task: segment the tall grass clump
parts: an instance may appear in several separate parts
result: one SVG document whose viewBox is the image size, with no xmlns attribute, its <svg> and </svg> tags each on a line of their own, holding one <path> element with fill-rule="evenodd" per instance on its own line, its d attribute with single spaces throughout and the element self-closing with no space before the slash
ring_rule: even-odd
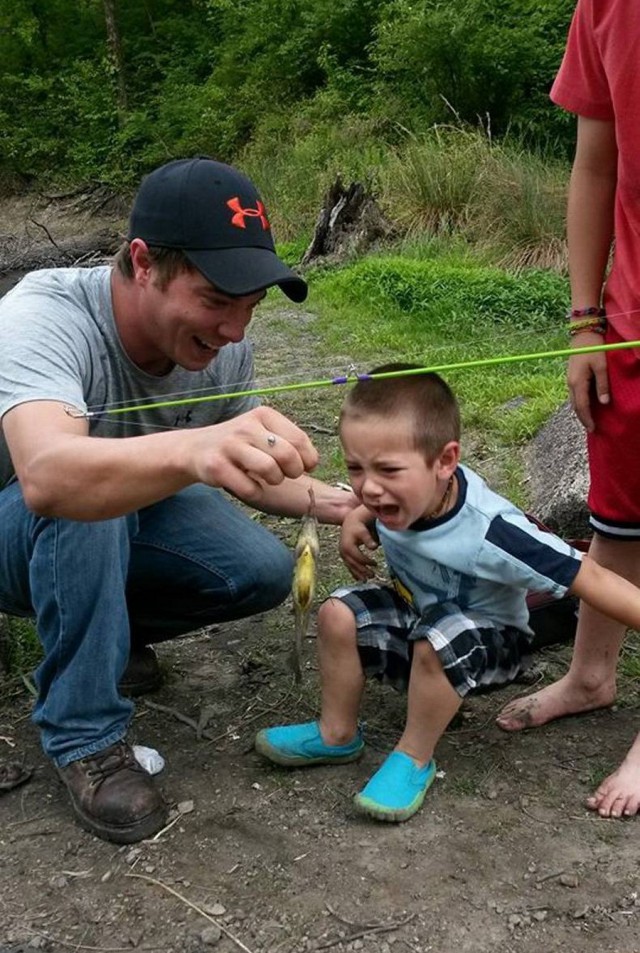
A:
<svg viewBox="0 0 640 953">
<path fill-rule="evenodd" d="M 484 162 L 471 205 L 469 237 L 479 245 L 491 244 L 496 252 L 498 261 L 507 268 L 549 268 L 560 271 L 565 270 L 567 257 L 565 233 L 567 170 L 563 164 L 550 161 L 524 150 L 516 150 L 501 147 L 493 149 Z"/>
<path fill-rule="evenodd" d="M 441 233 L 450 234 L 466 230 L 470 205 L 491 150 L 490 141 L 482 132 L 466 128 L 436 127 L 421 136 L 409 135 L 405 142 L 393 150 L 390 160 L 383 174 L 383 202 L 388 215 L 404 233 L 411 237 L 419 234 L 436 235 Z"/>
</svg>

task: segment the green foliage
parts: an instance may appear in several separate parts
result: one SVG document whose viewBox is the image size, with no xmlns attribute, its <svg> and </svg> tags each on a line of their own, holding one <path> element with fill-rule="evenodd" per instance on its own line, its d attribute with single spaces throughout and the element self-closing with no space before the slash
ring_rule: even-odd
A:
<svg viewBox="0 0 640 953">
<path fill-rule="evenodd" d="M 410 336 L 419 331 L 428 335 L 446 330 L 452 339 L 467 335 L 471 327 L 477 331 L 524 328 L 529 331 L 552 329 L 566 305 L 567 291 L 565 282 L 553 273 L 533 270 L 520 277 L 498 269 L 475 267 L 468 264 L 445 264 L 435 261 L 380 256 L 365 259 L 353 265 L 319 278 L 316 282 L 325 298 L 366 309 L 372 317 L 383 319 L 393 334 L 404 333 Z"/>
<path fill-rule="evenodd" d="M 547 94 L 561 58 L 575 0 L 411 0 L 398 0 L 385 6 L 372 56 L 377 67 L 378 108 L 387 112 L 390 102 L 398 120 L 408 125 L 440 123 L 456 119 L 473 124 L 479 121 L 492 133 L 503 134 L 513 125 L 520 132 L 541 134 L 540 125 L 553 122 L 554 112 L 547 101 Z M 550 136 L 548 127 L 542 135 Z"/>
<path fill-rule="evenodd" d="M 35 624 L 32 619 L 6 616 L 0 616 L 0 624 L 2 637 L 0 647 L 8 671 L 14 674 L 30 674 L 40 661 L 42 657 L 42 649 L 36 631 Z"/>
<path fill-rule="evenodd" d="M 518 275 L 473 263 L 466 259 L 380 256 L 368 258 L 334 272 L 316 275 L 312 280 L 312 301 L 322 315 L 315 326 L 331 354 L 347 354 L 361 371 L 390 360 L 409 360 L 433 369 L 446 368 L 443 372 L 459 395 L 466 427 L 473 427 L 502 448 L 520 444 L 530 438 L 566 396 L 563 359 L 487 364 L 473 368 L 453 369 L 448 365 L 561 348 L 566 345 L 562 316 L 568 302 L 566 281 L 552 272 L 534 270 Z"/>
<path fill-rule="evenodd" d="M 308 157 L 309 193 L 317 194 L 318 180 L 329 168 L 333 127 L 377 129 L 378 149 L 401 140 L 403 126 L 419 134 L 434 123 L 481 120 L 491 139 L 513 129 L 528 142 L 567 152 L 573 140 L 573 121 L 548 104 L 547 91 L 560 61 L 573 0 L 317 0 L 147 0 L 142 4 L 116 3 L 116 19 L 122 57 L 121 66 L 112 58 L 102 0 L 0 0 L 0 116 L 5 118 L 0 139 L 0 175 L 42 180 L 98 178 L 115 184 L 132 183 L 146 170 L 170 157 L 201 152 L 232 161 L 252 142 L 276 163 L 279 147 Z M 118 89 L 124 84 L 127 108 L 119 102 Z"/>
</svg>

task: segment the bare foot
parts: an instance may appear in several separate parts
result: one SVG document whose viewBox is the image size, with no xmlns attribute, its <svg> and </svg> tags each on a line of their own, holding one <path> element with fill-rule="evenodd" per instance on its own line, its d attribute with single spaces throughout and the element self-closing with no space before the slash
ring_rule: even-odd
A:
<svg viewBox="0 0 640 953">
<path fill-rule="evenodd" d="M 515 699 L 502 710 L 496 720 L 499 727 L 506 731 L 516 731 L 538 727 L 558 718 L 609 706 L 615 701 L 615 685 L 603 686 L 598 689 L 587 689 L 576 685 L 569 680 L 568 675 L 533 694 Z"/>
<path fill-rule="evenodd" d="M 627 817 L 636 815 L 640 809 L 640 761 L 634 759 L 627 756 L 618 769 L 605 779 L 593 795 L 586 800 L 587 808 L 598 812 L 600 816 L 614 818 Z"/>
</svg>

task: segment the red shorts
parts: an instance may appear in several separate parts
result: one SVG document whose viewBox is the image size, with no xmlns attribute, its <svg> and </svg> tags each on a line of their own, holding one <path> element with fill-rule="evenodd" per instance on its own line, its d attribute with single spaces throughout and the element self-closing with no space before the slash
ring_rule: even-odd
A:
<svg viewBox="0 0 640 953">
<path fill-rule="evenodd" d="M 607 353 L 607 362 L 611 400 L 606 406 L 592 401 L 592 411 L 596 428 L 587 438 L 590 473 L 590 488 L 588 502 L 591 513 L 591 525 L 595 532 L 610 539 L 640 541 L 640 360 L 637 349 L 626 349 Z M 606 343 L 616 343 L 623 340 L 610 325 L 607 331 Z"/>
</svg>

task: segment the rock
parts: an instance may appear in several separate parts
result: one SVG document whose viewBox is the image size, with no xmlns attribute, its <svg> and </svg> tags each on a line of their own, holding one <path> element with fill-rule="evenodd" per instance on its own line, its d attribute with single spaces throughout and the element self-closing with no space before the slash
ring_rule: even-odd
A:
<svg viewBox="0 0 640 953">
<path fill-rule="evenodd" d="M 563 873 L 559 878 L 559 883 L 563 886 L 570 888 L 577 888 L 579 885 L 579 881 L 578 877 L 574 874 L 568 873 Z"/>
<path fill-rule="evenodd" d="M 205 928 L 200 935 L 200 939 L 202 943 L 208 946 L 214 946 L 219 942 L 222 936 L 222 932 L 219 927 L 212 925 Z"/>
<path fill-rule="evenodd" d="M 69 881 L 67 877 L 63 875 L 59 875 L 57 876 L 53 876 L 49 881 L 49 886 L 54 889 L 63 889 L 67 887 L 69 883 Z"/>
<path fill-rule="evenodd" d="M 223 916 L 226 912 L 226 908 L 222 904 L 218 903 L 214 903 L 210 905 L 203 905 L 204 911 L 211 916 L 218 917 Z"/>
<path fill-rule="evenodd" d="M 46 950 L 49 946 L 48 939 L 40 935 L 36 935 L 29 940 L 28 947 L 29 949 L 33 949 Z"/>
<path fill-rule="evenodd" d="M 530 479 L 529 488 L 529 511 L 556 533 L 566 538 L 584 538 L 591 535 L 588 523 L 589 512 L 586 504 L 589 481 L 585 433 L 568 401 L 553 415 L 530 443 L 525 452 L 525 467 Z"/>
</svg>

